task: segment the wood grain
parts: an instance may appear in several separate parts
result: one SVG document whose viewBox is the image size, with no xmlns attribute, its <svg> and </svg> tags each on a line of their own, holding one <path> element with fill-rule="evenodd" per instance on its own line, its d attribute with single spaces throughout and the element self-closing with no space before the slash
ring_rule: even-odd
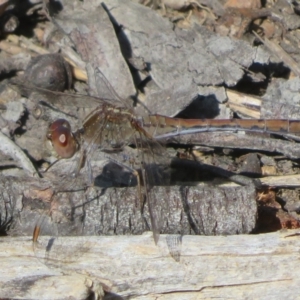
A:
<svg viewBox="0 0 300 300">
<path fill-rule="evenodd" d="M 72 294 L 75 299 L 94 294 L 101 300 L 101 287 L 110 292 L 107 299 L 114 293 L 126 299 L 189 299 L 226 298 L 229 294 L 231 299 L 255 298 L 260 299 L 296 299 L 300 282 L 298 268 L 300 240 L 299 236 L 290 236 L 297 231 L 283 231 L 273 233 L 257 235 L 217 236 L 180 236 L 162 235 L 156 247 L 150 233 L 138 236 L 88 237 L 66 237 L 55 239 L 49 244 L 51 237 L 41 237 L 38 245 L 33 252 L 31 237 L 20 237 L 16 238 L 2 237 L 0 241 L 0 262 L 2 267 L 0 273 L 0 298 L 65 299 Z M 47 244 L 49 249 L 46 260 L 44 255 Z"/>
</svg>

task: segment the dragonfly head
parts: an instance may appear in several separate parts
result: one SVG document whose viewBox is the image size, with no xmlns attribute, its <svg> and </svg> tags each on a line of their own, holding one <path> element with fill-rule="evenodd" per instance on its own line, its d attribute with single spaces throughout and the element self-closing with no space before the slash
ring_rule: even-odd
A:
<svg viewBox="0 0 300 300">
<path fill-rule="evenodd" d="M 71 130 L 71 126 L 70 126 L 69 122 L 64 119 L 59 119 L 55 121 L 50 125 L 50 126 L 47 133 L 47 138 L 51 143 L 57 155 L 62 158 L 71 158 L 75 153 L 78 149 L 78 144 Z"/>
</svg>

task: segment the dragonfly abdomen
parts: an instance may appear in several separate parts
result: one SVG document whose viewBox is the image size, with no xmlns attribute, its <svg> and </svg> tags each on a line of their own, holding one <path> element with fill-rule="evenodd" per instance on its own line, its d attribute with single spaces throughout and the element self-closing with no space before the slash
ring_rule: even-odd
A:
<svg viewBox="0 0 300 300">
<path fill-rule="evenodd" d="M 162 138 L 191 133 L 214 131 L 239 131 L 261 132 L 283 134 L 295 134 L 300 133 L 300 120 L 276 119 L 255 119 L 257 120 L 249 119 L 184 119 L 174 118 L 158 115 L 152 115 L 145 118 L 143 126 L 148 131 L 156 138 Z"/>
</svg>

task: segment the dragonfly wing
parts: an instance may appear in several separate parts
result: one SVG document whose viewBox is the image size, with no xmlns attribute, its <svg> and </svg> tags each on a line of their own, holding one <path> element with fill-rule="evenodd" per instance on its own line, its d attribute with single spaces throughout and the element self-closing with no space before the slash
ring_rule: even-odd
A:
<svg viewBox="0 0 300 300">
<path fill-rule="evenodd" d="M 162 211 L 163 204 L 158 202 L 164 201 L 167 197 L 166 193 L 166 189 L 160 189 L 160 192 L 154 187 L 160 185 L 170 185 L 170 175 L 165 167 L 166 165 L 166 149 L 159 143 L 147 137 L 141 132 L 137 131 L 135 142 L 141 160 L 140 167 L 141 169 L 142 185 L 148 208 L 152 231 L 155 243 L 158 243 L 160 233 L 163 226 Z"/>
<path fill-rule="evenodd" d="M 22 95 L 26 97 L 30 97 L 34 99 L 38 102 L 43 101 L 51 105 L 67 106 L 73 106 L 87 108 L 94 108 L 102 104 L 108 102 L 103 98 L 99 98 L 91 96 L 53 91 L 37 87 L 33 84 L 25 80 L 15 80 L 10 82 L 11 87 L 16 90 Z"/>
<path fill-rule="evenodd" d="M 146 170 L 147 169 L 142 167 L 142 174 L 144 185 L 144 195 L 145 195 L 148 206 L 149 213 L 151 225 L 151 227 L 155 244 L 157 244 L 159 239 L 160 231 L 161 228 L 160 219 L 159 215 L 155 212 L 155 207 L 157 207 L 156 195 L 151 191 L 152 187 L 149 183 L 150 179 L 148 178 L 152 175 Z"/>
<path fill-rule="evenodd" d="M 99 97 L 106 99 L 106 101 L 113 105 L 121 107 L 125 107 L 129 108 L 132 107 L 131 103 L 125 99 L 121 98 L 109 82 L 105 76 L 99 68 L 96 68 L 94 72 L 95 76 L 95 83 L 97 91 Z"/>
<path fill-rule="evenodd" d="M 38 101 L 44 101 L 51 105 L 57 105 L 74 106 L 88 108 L 95 108 L 101 104 L 106 103 L 112 104 L 119 107 L 126 107 L 128 108 L 132 106 L 130 102 L 123 99 L 118 95 L 105 76 L 98 67 L 94 72 L 95 76 L 95 83 L 98 95 L 96 96 L 83 95 L 79 94 L 66 93 L 44 89 L 36 86 L 31 82 L 26 80 L 25 78 L 21 78 L 15 79 L 10 82 L 11 86 L 23 95 L 27 97 L 32 97 Z"/>
<path fill-rule="evenodd" d="M 105 152 L 106 157 L 113 162 L 129 171 L 137 176 L 139 195 L 142 211 L 144 207 L 148 207 L 149 216 L 155 242 L 158 243 L 161 225 L 161 216 L 158 203 L 159 198 L 152 187 L 158 182 L 162 182 L 160 174 L 157 170 L 156 166 L 158 161 L 157 156 L 164 154 L 164 148 L 157 142 L 148 138 L 142 129 L 137 128 L 133 128 L 131 122 L 128 121 L 121 125 L 110 121 L 110 115 L 102 116 L 100 110 L 98 115 L 93 113 L 83 126 L 88 128 L 85 137 L 85 143 L 84 147 L 87 157 L 91 160 L 96 161 L 94 155 L 100 151 Z M 124 147 L 133 142 L 137 148 L 133 152 L 128 155 L 121 151 Z M 138 169 L 142 170 L 140 172 L 136 171 Z M 130 185 L 130 179 L 127 184 Z M 99 151 L 95 151 L 97 147 Z M 91 132 L 94 134 L 89 134 Z M 146 201 L 146 206 L 144 204 Z M 144 210 L 146 216 L 146 211 Z"/>
<path fill-rule="evenodd" d="M 33 238 L 33 250 L 36 257 L 43 263 L 50 268 L 58 269 L 62 270 L 68 267 L 68 265 L 78 260 L 88 252 L 91 250 L 91 246 L 88 240 L 83 237 L 81 238 L 77 238 L 75 244 L 68 243 L 56 233 L 57 234 L 50 234 L 51 238 L 49 240 L 49 235 L 45 232 L 43 227 L 38 224 L 34 227 Z M 39 235 L 48 235 L 47 237 L 43 237 Z"/>
</svg>

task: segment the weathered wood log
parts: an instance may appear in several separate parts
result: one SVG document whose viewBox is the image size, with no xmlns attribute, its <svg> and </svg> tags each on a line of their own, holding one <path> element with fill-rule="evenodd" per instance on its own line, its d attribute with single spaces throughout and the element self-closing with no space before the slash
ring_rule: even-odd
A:
<svg viewBox="0 0 300 300">
<path fill-rule="evenodd" d="M 136 187 L 122 188 L 94 189 L 54 194 L 52 189 L 53 183 L 44 179 L 24 178 L 9 177 L 5 178 L 0 178 L 0 183 L 3 188 L 3 192 L 0 196 L 0 216 L 8 215 L 11 219 L 10 234 L 15 235 L 30 235 L 33 231 L 34 226 L 42 221 L 43 234 L 54 235 L 105 235 L 140 234 L 150 229 L 150 221 L 147 203 L 142 208 Z M 159 217 L 161 233 L 174 234 L 203 234 L 207 235 L 249 233 L 256 227 L 257 208 L 255 188 L 251 186 L 244 187 L 240 186 L 220 187 L 216 186 L 203 185 L 186 187 L 174 186 L 153 188 L 153 194 L 156 200 L 154 210 Z M 51 218 L 46 214 L 51 212 Z"/>
<path fill-rule="evenodd" d="M 196 299 L 218 298 L 223 299 L 229 295 L 231 299 L 253 298 L 262 299 L 297 299 L 300 281 L 298 269 L 300 239 L 293 230 L 257 235 L 219 236 L 182 236 L 162 235 L 156 247 L 150 234 L 135 236 L 94 237 L 63 237 L 56 239 L 42 236 L 33 251 L 31 237 L 1 237 L 0 242 L 0 298 L 29 299 L 65 299 L 71 296 L 76 299 L 86 298 L 94 293 L 99 299 L 102 292 L 101 287 L 106 291 L 106 297 L 116 294 L 114 299 L 130 298 L 141 299 Z"/>
</svg>

